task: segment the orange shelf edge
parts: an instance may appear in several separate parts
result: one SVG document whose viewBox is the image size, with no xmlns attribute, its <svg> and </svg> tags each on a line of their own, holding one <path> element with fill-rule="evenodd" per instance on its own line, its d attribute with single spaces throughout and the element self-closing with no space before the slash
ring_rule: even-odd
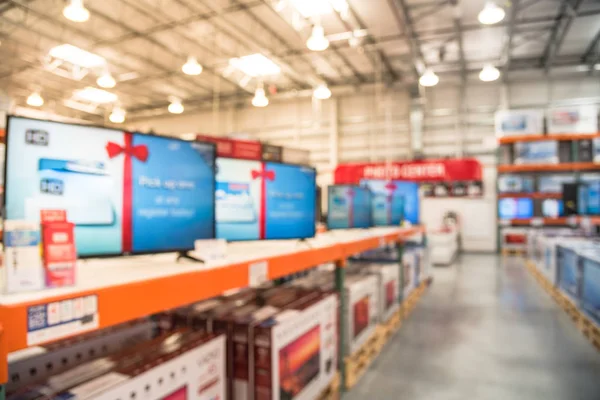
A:
<svg viewBox="0 0 600 400">
<path fill-rule="evenodd" d="M 500 173 L 513 172 L 541 172 L 546 171 L 550 172 L 555 171 L 570 171 L 593 170 L 600 170 L 600 163 L 564 163 L 562 164 L 540 164 L 518 165 L 498 165 L 496 170 Z"/>
<path fill-rule="evenodd" d="M 562 199 L 562 193 L 551 193 L 535 192 L 530 193 L 502 193 L 498 194 L 498 198 L 522 198 L 543 199 Z"/>
<path fill-rule="evenodd" d="M 568 225 L 568 217 L 561 217 L 557 218 L 540 218 L 543 222 L 544 225 Z M 531 219 L 511 219 L 510 221 L 511 225 L 527 226 L 531 225 L 531 221 L 536 218 Z M 593 225 L 600 225 L 600 217 L 586 217 L 590 219 Z M 577 217 L 577 223 L 580 223 L 582 218 L 587 218 L 585 217 Z M 499 223 L 502 221 L 500 219 Z"/>
<path fill-rule="evenodd" d="M 561 141 L 574 140 L 578 140 L 591 139 L 600 137 L 600 133 L 592 134 L 570 133 L 565 133 L 561 134 L 535 135 L 530 135 L 498 138 L 498 144 L 510 144 L 520 142 L 532 142 L 539 141 L 556 140 Z"/>
<path fill-rule="evenodd" d="M 100 324 L 97 329 L 101 329 L 220 295 L 227 290 L 249 286 L 249 269 L 252 264 L 263 261 L 268 261 L 268 279 L 272 280 L 329 262 L 336 262 L 339 266 L 344 267 L 346 258 L 350 255 L 376 248 L 382 244 L 401 241 L 405 238 L 424 231 L 422 227 L 418 227 L 403 229 L 380 237 L 360 239 L 346 243 L 339 243 L 328 246 L 303 250 L 287 254 L 244 262 L 213 269 L 189 272 L 170 276 L 101 288 L 80 291 L 66 295 L 48 297 L 41 300 L 24 302 L 12 305 L 0 305 L 0 383 L 7 381 L 7 364 L 6 360 L 8 353 L 27 348 L 27 310 L 31 305 L 44 304 L 89 295 L 97 295 Z"/>
</svg>

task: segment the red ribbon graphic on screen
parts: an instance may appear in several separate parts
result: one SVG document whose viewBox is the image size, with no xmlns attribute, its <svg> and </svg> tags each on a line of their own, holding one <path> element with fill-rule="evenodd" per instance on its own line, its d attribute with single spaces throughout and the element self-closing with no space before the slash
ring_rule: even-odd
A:
<svg viewBox="0 0 600 400">
<path fill-rule="evenodd" d="M 349 222 L 349 226 L 350 228 L 354 227 L 353 205 L 353 203 L 355 191 L 352 189 L 348 189 L 347 193 L 348 195 L 349 203 L 348 216 Z"/>
<path fill-rule="evenodd" d="M 253 180 L 257 179 L 261 179 L 261 198 L 260 202 L 259 223 L 259 239 L 265 239 L 266 233 L 266 180 L 275 181 L 275 172 L 265 170 L 265 166 L 262 162 L 260 171 L 252 170 L 251 175 Z"/>
<path fill-rule="evenodd" d="M 132 251 L 132 198 L 133 194 L 132 169 L 132 158 L 135 158 L 143 162 L 147 161 L 149 154 L 147 146 L 143 145 L 132 146 L 132 134 L 125 132 L 124 137 L 124 147 L 114 142 L 108 142 L 106 148 L 109 158 L 114 158 L 121 154 L 124 154 L 123 190 L 122 234 L 122 252 L 127 253 Z"/>
<path fill-rule="evenodd" d="M 385 187 L 389 192 L 387 197 L 388 205 L 388 224 L 392 225 L 392 208 L 393 194 L 395 190 L 398 186 L 392 182 L 389 182 Z"/>
</svg>

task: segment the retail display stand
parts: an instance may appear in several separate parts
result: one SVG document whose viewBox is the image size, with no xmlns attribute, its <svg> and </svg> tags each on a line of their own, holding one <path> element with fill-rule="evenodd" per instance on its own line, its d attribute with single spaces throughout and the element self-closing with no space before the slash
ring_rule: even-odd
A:
<svg viewBox="0 0 600 400">
<path fill-rule="evenodd" d="M 294 240 L 284 241 L 269 241 L 230 244 L 225 259 L 204 264 L 176 262 L 172 254 L 88 260 L 79 261 L 77 269 L 78 282 L 76 286 L 25 293 L 0 295 L 0 383 L 8 383 L 8 355 L 12 352 L 109 327 L 217 296 L 229 290 L 257 285 L 309 269 L 325 263 L 335 263 L 336 289 L 343 292 L 346 260 L 350 257 L 384 245 L 398 243 L 400 247 L 403 240 L 423 231 L 421 227 L 406 228 L 375 228 L 363 230 L 336 231 L 335 234 L 325 233 L 303 243 Z M 68 323 L 45 326 L 45 313 L 55 307 L 73 307 L 76 303 L 84 308 L 78 318 L 72 318 Z M 340 323 L 340 354 L 339 361 L 342 386 L 344 388 L 344 324 Z M 0 400 L 4 398 L 5 387 L 0 384 Z M 340 295 L 342 316 L 346 307 Z"/>
<path fill-rule="evenodd" d="M 528 173 L 537 174 L 552 173 L 571 174 L 577 182 L 582 172 L 600 171 L 600 163 L 596 162 L 580 161 L 579 143 L 583 141 L 600 140 L 600 133 L 590 134 L 572 133 L 574 134 L 552 134 L 544 135 L 540 134 L 502 137 L 498 139 L 499 148 L 497 156 L 498 162 L 497 171 L 498 175 L 511 173 Z M 569 162 L 549 163 L 537 163 L 515 164 L 503 157 L 502 146 L 514 146 L 519 144 L 535 142 L 545 142 L 547 141 L 555 141 L 566 144 L 564 148 L 569 150 Z M 510 219 L 501 219 L 498 214 L 497 232 L 498 244 L 498 251 L 505 250 L 504 245 L 502 230 L 513 226 L 526 227 L 570 227 L 574 228 L 583 225 L 591 225 L 600 226 L 600 217 L 586 216 L 561 217 L 551 218 L 541 217 Z M 498 202 L 505 198 L 548 199 L 559 199 L 563 197 L 559 194 L 553 193 L 530 192 L 512 193 L 501 193 L 499 189 Z M 522 242 L 523 249 L 519 249 L 518 253 L 523 253 L 526 243 Z M 514 248 L 506 248 L 507 251 L 514 252 Z M 523 237 L 527 236 L 523 230 Z"/>
</svg>

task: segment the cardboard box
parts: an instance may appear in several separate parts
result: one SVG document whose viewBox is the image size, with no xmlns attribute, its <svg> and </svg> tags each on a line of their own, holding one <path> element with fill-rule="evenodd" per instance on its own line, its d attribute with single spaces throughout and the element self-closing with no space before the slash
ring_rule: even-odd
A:
<svg viewBox="0 0 600 400">
<path fill-rule="evenodd" d="M 558 284 L 559 290 L 575 304 L 579 305 L 581 298 L 582 270 L 582 266 L 580 258 L 580 252 L 588 250 L 592 250 L 599 245 L 591 241 L 579 239 L 571 239 L 563 238 L 562 242 L 557 247 L 557 263 L 559 270 L 559 275 Z"/>
<path fill-rule="evenodd" d="M 559 163 L 559 149 L 557 141 L 549 140 L 548 141 L 530 142 L 518 142 L 514 144 L 515 148 L 515 157 L 514 164 L 518 165 L 527 164 L 538 164 L 542 163 L 555 164 Z"/>
<path fill-rule="evenodd" d="M 299 309 L 289 309 L 281 312 L 271 319 L 255 327 L 253 370 L 255 374 L 255 400 L 313 400 L 328 386 L 337 370 L 337 326 L 338 302 L 336 294 L 325 294 L 313 301 L 306 303 Z"/>
<path fill-rule="evenodd" d="M 390 264 L 376 264 L 368 267 L 368 271 L 377 277 L 379 313 L 379 322 L 386 322 L 398 309 L 400 304 L 399 300 L 400 288 L 400 268 L 398 265 Z"/>
<path fill-rule="evenodd" d="M 583 106 L 560 107 L 551 108 L 547 112 L 547 126 L 548 134 L 568 134 L 572 133 L 593 134 L 598 133 L 598 107 L 595 105 L 581 105 Z"/>
<path fill-rule="evenodd" d="M 594 138 L 593 141 L 593 162 L 596 163 L 600 163 L 600 138 Z"/>
<path fill-rule="evenodd" d="M 403 273 L 402 277 L 403 283 L 402 287 L 403 293 L 403 299 L 406 299 L 415 288 L 415 277 L 414 277 L 416 266 L 416 259 L 413 251 L 404 251 L 402 258 Z"/>
<path fill-rule="evenodd" d="M 594 141 L 591 139 L 585 139 L 576 141 L 577 145 L 578 162 L 594 162 Z"/>
<path fill-rule="evenodd" d="M 16 220 L 4 220 L 4 254 L 2 270 L 0 276 L 3 291 L 7 293 L 12 293 L 39 290 L 44 288 L 44 273 L 42 261 L 40 254 L 40 228 L 39 224 L 26 221 Z"/>
<path fill-rule="evenodd" d="M 378 280 L 376 276 L 372 275 L 357 275 L 346 277 L 345 288 L 344 293 L 346 301 L 346 320 L 345 335 L 346 353 L 351 354 L 358 350 L 372 334 L 376 328 L 379 317 L 379 301 Z"/>
<path fill-rule="evenodd" d="M 504 110 L 496 112 L 495 117 L 495 128 L 496 136 L 502 137 L 507 136 L 536 135 L 543 135 L 544 129 L 544 114 L 543 110 L 537 110 L 532 109 L 528 110 Z"/>
<path fill-rule="evenodd" d="M 600 243 L 598 243 L 598 247 L 594 250 L 586 250 L 581 253 L 583 274 L 582 279 L 581 306 L 584 313 L 593 321 L 597 324 L 600 324 Z"/>
</svg>

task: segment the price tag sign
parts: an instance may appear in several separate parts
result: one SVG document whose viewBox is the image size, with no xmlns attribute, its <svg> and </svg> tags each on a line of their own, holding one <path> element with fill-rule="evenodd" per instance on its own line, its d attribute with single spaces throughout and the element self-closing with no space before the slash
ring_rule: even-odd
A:
<svg viewBox="0 0 600 400">
<path fill-rule="evenodd" d="M 262 284 L 268 280 L 268 261 L 258 261 L 260 262 L 255 262 L 249 265 L 249 286 L 254 287 L 258 286 Z"/>
<path fill-rule="evenodd" d="M 379 238 L 379 246 L 380 248 L 385 246 L 386 244 L 385 236 L 384 238 L 383 236 Z"/>
<path fill-rule="evenodd" d="M 506 226 L 511 226 L 511 220 L 509 219 L 502 219 L 499 221 L 499 225 L 501 226 L 508 227 Z"/>
<path fill-rule="evenodd" d="M 588 231 L 592 229 L 592 225 L 591 218 L 586 216 L 585 217 L 581 217 L 581 226 L 584 230 Z"/>
<path fill-rule="evenodd" d="M 195 251 L 203 261 L 216 261 L 224 259 L 227 255 L 227 242 L 223 239 L 210 239 L 206 240 L 196 240 L 194 243 Z"/>
<path fill-rule="evenodd" d="M 566 221 L 568 226 L 575 227 L 579 224 L 578 223 L 577 216 L 569 216 Z"/>
<path fill-rule="evenodd" d="M 544 225 L 544 221 L 543 218 L 538 217 L 536 218 L 532 218 L 530 224 L 535 227 L 540 227 Z"/>
</svg>

